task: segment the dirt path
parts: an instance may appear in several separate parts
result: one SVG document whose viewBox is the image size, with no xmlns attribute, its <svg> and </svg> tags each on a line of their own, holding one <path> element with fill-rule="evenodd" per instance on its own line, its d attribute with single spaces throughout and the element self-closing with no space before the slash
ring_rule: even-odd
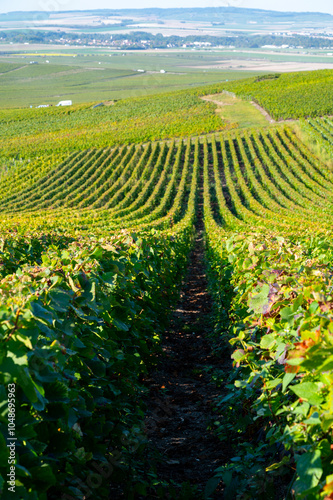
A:
<svg viewBox="0 0 333 500">
<path fill-rule="evenodd" d="M 26 65 L 21 66 L 17 68 L 11 69 L 7 71 L 3 72 L 0 73 L 0 75 L 6 75 L 4 74 L 10 73 L 12 72 L 21 70 L 27 67 L 28 67 L 27 63 Z"/>
<path fill-rule="evenodd" d="M 258 110 L 259 110 L 262 115 L 271 123 L 277 123 L 269 114 L 265 109 L 255 102 L 253 101 L 251 101 L 251 104 Z"/>
<path fill-rule="evenodd" d="M 212 352 L 211 344 L 207 337 L 211 332 L 212 326 L 210 322 L 211 302 L 208 294 L 204 263 L 202 204 L 199 199 L 199 208 L 196 240 L 190 259 L 188 274 L 182 289 L 178 308 L 173 313 L 170 326 L 164 337 L 163 344 L 163 351 L 158 369 L 146 381 L 150 389 L 150 395 L 148 403 L 149 411 L 146 417 L 146 425 L 150 448 L 156 450 L 163 460 L 157 466 L 157 472 L 160 479 L 169 482 L 173 481 L 179 484 L 187 482 L 198 490 L 198 494 L 186 498 L 201 498 L 207 482 L 214 474 L 214 470 L 228 461 L 231 451 L 226 443 L 221 443 L 209 427 L 214 427 L 213 422 L 222 418 L 214 409 L 217 398 L 224 390 L 216 387 L 210 381 L 209 371 L 215 366 L 221 369 L 230 367 L 230 360 L 224 361 L 215 357 Z M 215 498 L 222 498 L 220 490 Z"/>
</svg>

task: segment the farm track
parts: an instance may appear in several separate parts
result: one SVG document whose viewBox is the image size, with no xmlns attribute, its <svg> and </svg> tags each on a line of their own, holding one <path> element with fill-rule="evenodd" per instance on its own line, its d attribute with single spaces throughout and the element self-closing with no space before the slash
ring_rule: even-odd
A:
<svg viewBox="0 0 333 500">
<path fill-rule="evenodd" d="M 208 337 L 212 333 L 211 312 L 211 300 L 207 290 L 204 256 L 204 232 L 202 210 L 202 193 L 200 189 L 195 244 L 190 256 L 187 277 L 183 284 L 177 309 L 172 314 L 170 324 L 162 343 L 163 354 L 159 356 L 159 367 L 145 381 L 149 388 L 149 396 L 146 403 L 149 410 L 146 416 L 146 426 L 149 448 L 156 451 L 160 459 L 157 465 L 157 473 L 160 480 L 169 483 L 188 483 L 194 490 L 199 489 L 194 498 L 200 498 L 208 481 L 214 474 L 214 470 L 229 461 L 231 450 L 228 444 L 222 444 L 214 434 L 213 422 L 222 418 L 214 408 L 217 400 L 223 393 L 223 389 L 211 383 L 211 370 L 216 368 L 228 370 L 231 366 L 230 360 L 217 358 L 212 351 L 212 344 Z M 222 490 L 218 489 L 214 498 L 220 498 Z"/>
</svg>

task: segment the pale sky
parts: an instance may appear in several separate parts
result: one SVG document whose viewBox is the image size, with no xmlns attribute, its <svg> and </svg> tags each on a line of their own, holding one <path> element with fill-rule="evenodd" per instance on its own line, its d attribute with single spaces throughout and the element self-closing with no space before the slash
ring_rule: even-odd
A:
<svg viewBox="0 0 333 500">
<path fill-rule="evenodd" d="M 231 6 L 247 8 L 257 8 L 267 10 L 290 11 L 300 11 L 305 12 L 309 11 L 323 12 L 333 14 L 333 4 L 332 0 L 235 0 L 123 0 L 120 2 L 117 0 L 0 0 L 0 12 L 8 12 L 22 10 L 54 11 L 65 10 L 86 10 L 100 8 L 107 8 L 111 9 L 124 8 L 134 8 L 157 7 L 163 8 L 174 7 L 214 7 L 230 5 Z"/>
</svg>

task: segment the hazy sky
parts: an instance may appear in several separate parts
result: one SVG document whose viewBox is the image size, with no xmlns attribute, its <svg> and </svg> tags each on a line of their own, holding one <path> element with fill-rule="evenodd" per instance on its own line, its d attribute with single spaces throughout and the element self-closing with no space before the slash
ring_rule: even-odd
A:
<svg viewBox="0 0 333 500">
<path fill-rule="evenodd" d="M 169 7 L 215 7 L 228 5 L 249 8 L 258 8 L 267 10 L 292 11 L 309 11 L 324 12 L 333 14 L 333 4 L 332 0 L 236 0 L 123 0 L 120 2 L 116 0 L 0 0 L 0 12 L 8 12 L 18 10 L 38 10 L 42 11 L 73 10 L 78 10 L 100 8 L 108 8 L 112 9 L 123 8 L 133 8 L 156 7 L 166 8 Z"/>
</svg>

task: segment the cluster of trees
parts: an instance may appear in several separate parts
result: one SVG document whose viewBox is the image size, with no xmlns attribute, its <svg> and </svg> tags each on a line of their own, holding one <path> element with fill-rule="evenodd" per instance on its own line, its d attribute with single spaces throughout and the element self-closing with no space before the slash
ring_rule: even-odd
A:
<svg viewBox="0 0 333 500">
<path fill-rule="evenodd" d="M 184 45 L 192 45 L 196 43 L 209 43 L 213 46 L 221 46 L 241 48 L 258 48 L 267 45 L 298 47 L 306 49 L 311 48 L 324 48 L 333 47 L 333 41 L 323 36 L 317 37 L 302 35 L 283 36 L 281 35 L 240 35 L 218 36 L 198 35 L 186 36 L 164 36 L 161 34 L 154 35 L 150 33 L 142 32 L 133 32 L 125 34 L 85 33 L 72 33 L 59 30 L 55 31 L 29 30 L 9 30 L 0 32 L 0 39 L 2 42 L 25 43 L 57 43 L 62 44 L 69 43 L 85 45 L 88 44 L 121 46 L 125 44 L 129 48 L 152 48 L 181 47 Z M 145 43 L 141 43 L 144 39 Z"/>
</svg>

